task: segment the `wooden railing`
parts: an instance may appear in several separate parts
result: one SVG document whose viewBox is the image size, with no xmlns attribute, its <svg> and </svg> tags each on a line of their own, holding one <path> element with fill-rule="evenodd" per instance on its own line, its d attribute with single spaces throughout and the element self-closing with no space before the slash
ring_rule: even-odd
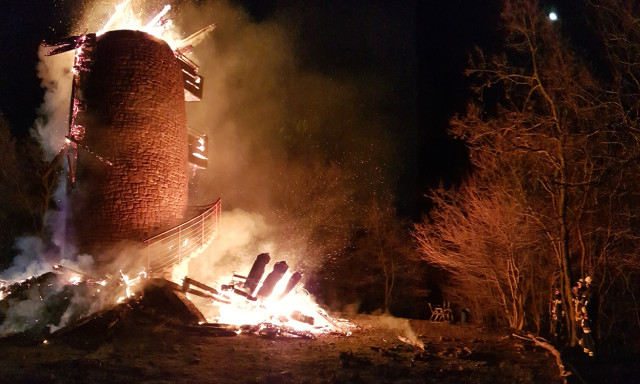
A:
<svg viewBox="0 0 640 384">
<path fill-rule="evenodd" d="M 209 243 L 217 237 L 220 222 L 221 206 L 221 199 L 218 199 L 216 202 L 208 206 L 202 207 L 203 212 L 194 218 L 189 220 L 182 224 L 160 234 L 154 236 L 144 241 L 146 249 L 146 259 L 147 271 L 149 275 L 156 275 L 161 274 L 178 264 L 186 258 L 196 255 L 209 245 Z"/>
</svg>

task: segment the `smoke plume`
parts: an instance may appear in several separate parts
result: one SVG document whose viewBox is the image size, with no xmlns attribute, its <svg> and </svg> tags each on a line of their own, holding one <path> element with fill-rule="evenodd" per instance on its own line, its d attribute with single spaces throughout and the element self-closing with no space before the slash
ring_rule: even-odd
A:
<svg viewBox="0 0 640 384">
<path fill-rule="evenodd" d="M 414 123 L 415 94 L 407 86 L 415 68 L 411 36 L 413 28 L 410 8 L 378 4 L 371 5 L 345 4 L 330 13 L 320 4 L 293 4 L 276 10 L 258 19 L 228 1 L 173 2 L 170 14 L 184 37 L 214 22 L 217 28 L 195 46 L 191 57 L 200 67 L 199 72 L 204 78 L 204 95 L 202 101 L 188 103 L 187 108 L 188 126 L 209 135 L 209 167 L 196 175 L 192 205 L 208 204 L 222 197 L 224 211 L 218 239 L 191 264 L 190 274 L 206 273 L 206 278 L 215 279 L 233 270 L 249 268 L 254 257 L 261 252 L 271 252 L 274 260 L 286 260 L 294 268 L 312 272 L 326 258 L 340 253 L 349 245 L 351 232 L 369 207 L 362 203 L 371 200 L 372 195 L 393 194 L 397 176 L 400 127 Z M 66 131 L 71 78 L 70 71 L 72 53 L 43 59 L 39 67 L 39 75 L 46 90 L 43 118 L 38 120 L 34 130 L 50 158 L 59 150 Z M 113 12 L 118 2 L 87 1 L 74 8 L 80 12 L 70 34 L 97 32 Z M 153 15 L 161 10 L 165 2 L 134 1 L 128 5 L 141 14 Z M 346 40 L 324 34 L 324 26 L 330 23 Z M 336 20 L 329 16 L 337 12 L 354 15 Z"/>
<path fill-rule="evenodd" d="M 397 164 L 396 140 L 391 133 L 399 124 L 410 123 L 407 117 L 397 118 L 397 103 L 387 98 L 396 93 L 394 79 L 372 68 L 366 61 L 384 61 L 387 54 L 399 54 L 388 65 L 402 60 L 403 65 L 396 68 L 398 77 L 406 76 L 412 69 L 412 62 L 404 47 L 392 48 L 387 35 L 387 27 L 373 22 L 388 8 L 355 6 L 348 10 L 363 17 L 351 21 L 353 30 L 359 33 L 353 46 L 339 47 L 337 53 L 352 57 L 362 67 L 354 68 L 321 55 L 328 38 L 307 24 L 314 21 L 314 7 L 293 6 L 279 10 L 258 22 L 243 10 L 221 0 L 177 7 L 182 28 L 197 29 L 214 22 L 217 28 L 194 49 L 193 57 L 204 77 L 204 96 L 201 102 L 188 104 L 187 114 L 190 127 L 207 133 L 210 145 L 210 167 L 199 175 L 198 196 L 203 204 L 222 196 L 224 209 L 240 208 L 260 215 L 270 227 L 276 260 L 289 259 L 300 268 L 313 270 L 328 256 L 342 251 L 349 243 L 349 234 L 367 208 L 358 202 L 370 201 L 372 195 L 381 191 L 393 193 L 394 177 L 392 170 Z M 405 109 L 410 112 L 412 95 L 408 92 Z M 397 22 L 410 20 L 398 10 Z M 221 236 L 212 247 L 221 247 L 226 240 Z M 255 249 L 253 256 L 270 249 Z M 318 58 L 320 62 L 310 62 L 310 58 Z"/>
</svg>

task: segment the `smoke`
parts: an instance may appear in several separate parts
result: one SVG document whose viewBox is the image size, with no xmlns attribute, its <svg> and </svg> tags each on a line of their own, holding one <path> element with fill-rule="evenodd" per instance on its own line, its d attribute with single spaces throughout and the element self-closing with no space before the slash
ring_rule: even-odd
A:
<svg viewBox="0 0 640 384">
<path fill-rule="evenodd" d="M 168 15 L 184 37 L 212 23 L 217 27 L 195 46 L 191 57 L 199 66 L 204 79 L 203 101 L 187 103 L 187 116 L 190 127 L 208 134 L 210 147 L 210 168 L 199 172 L 193 205 L 209 204 L 222 195 L 225 210 L 240 209 L 270 225 L 271 242 L 278 245 L 278 259 L 290 257 L 303 268 L 313 270 L 326 257 L 348 247 L 350 231 L 367 209 L 362 203 L 375 194 L 393 192 L 398 161 L 396 128 L 411 123 L 411 113 L 399 117 L 400 111 L 413 112 L 414 95 L 407 91 L 402 101 L 395 100 L 413 69 L 411 8 L 379 5 L 340 5 L 340 11 L 358 16 L 353 18 L 335 18 L 333 10 L 317 4 L 312 6 L 292 5 L 280 8 L 258 21 L 243 9 L 228 2 L 211 0 L 195 2 L 176 1 Z M 38 69 L 47 92 L 44 109 L 48 117 L 38 122 L 35 131 L 50 155 L 57 152 L 65 132 L 71 79 L 69 68 L 72 60 L 70 54 L 46 58 Z M 71 30 L 72 34 L 96 31 L 106 24 L 119 2 L 86 1 L 77 9 L 80 15 Z M 131 14 L 140 15 L 143 22 L 164 8 L 165 2 L 130 1 L 125 5 Z M 323 23 L 331 23 L 332 30 L 344 33 L 341 42 L 323 33 Z M 213 246 L 225 249 L 227 240 L 222 234 Z M 406 45 L 396 43 L 403 38 Z M 208 253 L 199 257 L 207 259 Z"/>
<path fill-rule="evenodd" d="M 189 265 L 189 275 L 197 280 L 209 283 L 228 283 L 222 279 L 229 278 L 235 272 L 246 275 L 257 255 L 263 252 L 274 253 L 275 245 L 271 240 L 271 230 L 262 216 L 236 208 L 222 213 L 218 238 L 213 245 L 205 249 L 203 253 L 192 259 Z"/>
<path fill-rule="evenodd" d="M 392 331 L 400 333 L 400 335 L 406 338 L 423 349 L 424 343 L 420 340 L 418 338 L 411 326 L 408 319 L 400 318 L 395 318 L 389 314 L 385 314 L 377 318 L 378 322 L 383 326 L 387 328 Z"/>
<path fill-rule="evenodd" d="M 93 259 L 87 255 L 78 255 L 74 246 L 67 243 L 66 235 L 69 211 L 66 180 L 63 175 L 59 180 L 53 195 L 56 208 L 47 211 L 43 220 L 46 238 L 32 237 L 16 238 L 14 249 L 18 252 L 10 268 L 0 273 L 1 278 L 8 281 L 19 281 L 31 276 L 37 276 L 52 270 L 52 265 L 59 263 L 68 266 L 80 267 L 81 271 L 90 272 L 93 267 Z M 38 53 L 37 75 L 44 93 L 43 103 L 38 110 L 38 115 L 30 134 L 40 142 L 44 155 L 44 160 L 50 162 L 65 147 L 65 137 L 68 133 L 71 90 L 73 75 L 71 71 L 75 52 L 71 51 L 52 56 L 44 56 L 52 48 L 39 46 Z M 77 20 L 73 29 L 81 28 L 85 21 Z M 85 19 L 95 20 L 94 12 Z"/>
<path fill-rule="evenodd" d="M 37 65 L 37 72 L 41 86 L 44 91 L 44 100 L 38 111 L 38 115 L 30 134 L 39 141 L 44 153 L 44 160 L 50 162 L 63 148 L 65 144 L 65 137 L 68 131 L 68 119 L 72 79 L 71 69 L 73 62 L 73 51 L 49 57 L 44 56 L 51 49 L 40 46 L 38 50 L 39 63 Z M 49 234 L 50 240 L 37 237 L 21 237 L 16 239 L 14 247 L 17 252 L 10 267 L 4 271 L 0 272 L 0 278 L 9 281 L 16 281 L 23 280 L 31 276 L 37 276 L 52 270 L 52 265 L 62 261 L 76 263 L 75 249 L 65 243 L 64 237 L 67 219 L 66 182 L 59 182 L 53 194 L 53 199 L 59 209 L 46 211 L 44 219 L 44 231 Z M 75 255 L 70 259 L 66 259 L 70 255 Z"/>
<path fill-rule="evenodd" d="M 13 281 L 22 280 L 32 276 L 37 276 L 51 270 L 51 264 L 53 256 L 49 254 L 45 245 L 41 239 L 36 237 L 21 237 L 16 240 L 15 247 L 18 253 L 13 260 L 12 266 L 0 273 L 0 279 L 7 281 Z"/>
<path fill-rule="evenodd" d="M 228 1 L 176 2 L 170 14 L 183 32 L 182 38 L 214 22 L 217 28 L 196 46 L 191 57 L 199 66 L 204 79 L 204 98 L 187 105 L 188 125 L 209 135 L 209 168 L 198 173 L 193 205 L 209 204 L 222 196 L 224 210 L 218 239 L 204 252 L 191 261 L 189 274 L 204 281 L 216 281 L 234 271 L 248 270 L 256 254 L 270 251 L 273 260 L 285 260 L 294 268 L 312 272 L 325 258 L 335 256 L 349 246 L 351 232 L 368 208 L 362 204 L 380 191 L 393 193 L 398 163 L 398 134 L 400 126 L 411 125 L 416 96 L 404 88 L 415 67 L 410 37 L 402 45 L 393 45 L 400 39 L 388 36 L 393 29 L 409 36 L 413 28 L 410 10 L 396 6 L 352 4 L 330 12 L 321 5 L 294 4 L 277 10 L 259 20 Z M 67 130 L 73 52 L 45 58 L 41 48 L 38 73 L 45 91 L 45 102 L 33 131 L 50 159 L 60 150 Z M 105 24 L 118 2 L 88 1 L 74 8 L 80 13 L 69 34 L 95 32 Z M 22 239 L 24 249 L 11 272 L 42 271 L 50 256 L 41 241 Z M 162 9 L 163 2 L 132 1 L 134 11 L 151 15 Z M 67 211 L 63 209 L 47 219 L 52 228 L 64 228 Z M 324 23 L 347 33 L 339 36 L 324 35 Z M 333 19 L 334 13 L 350 13 L 353 17 Z M 65 207 L 64 196 L 57 196 L 59 206 Z M 61 246 L 60 237 L 53 235 L 53 242 Z"/>
<path fill-rule="evenodd" d="M 39 116 L 32 131 L 32 136 L 38 139 L 45 152 L 46 160 L 50 161 L 64 147 L 64 139 L 68 131 L 68 118 L 72 79 L 71 68 L 73 64 L 73 51 L 45 58 L 45 54 L 50 48 L 39 47 L 38 54 L 40 61 L 37 66 L 37 73 L 41 81 L 41 86 L 44 90 L 44 102 L 39 111 Z"/>
<path fill-rule="evenodd" d="M 222 196 L 224 209 L 239 207 L 260 217 L 270 226 L 276 260 L 290 260 L 294 266 L 312 271 L 327 257 L 341 252 L 349 245 L 351 232 L 368 208 L 361 202 L 370 201 L 372 195 L 383 192 L 393 195 L 398 160 L 396 127 L 412 123 L 410 113 L 402 116 L 399 111 L 412 112 L 412 95 L 409 91 L 402 101 L 394 100 L 404 79 L 412 71 L 411 48 L 390 46 L 397 37 L 389 38 L 389 26 L 375 22 L 386 12 L 394 14 L 392 23 L 407 23 L 402 31 L 411 30 L 411 16 L 383 6 L 347 6 L 354 17 L 349 19 L 352 43 L 347 45 L 323 35 L 312 6 L 293 5 L 279 9 L 258 21 L 242 9 L 223 1 L 204 1 L 175 8 L 180 19 L 176 23 L 186 30 L 196 30 L 213 22 L 217 28 L 194 49 L 192 56 L 204 78 L 204 96 L 201 102 L 187 103 L 187 116 L 190 127 L 208 134 L 210 149 L 210 167 L 199 174 L 198 195 L 200 205 Z M 222 234 L 212 247 L 225 247 L 226 238 Z M 329 19 L 326 23 L 346 23 L 344 19 Z M 318 17 L 334 14 L 322 8 Z M 256 249 L 252 257 L 269 249 Z M 389 63 L 387 57 L 398 52 Z M 334 63 L 333 56 L 342 57 Z"/>
<path fill-rule="evenodd" d="M 34 326 L 33 321 L 40 318 L 46 307 L 45 301 L 41 297 L 36 285 L 28 289 L 25 293 L 27 299 L 19 301 L 13 305 L 10 306 L 3 314 L 3 321 L 0 325 L 0 335 L 2 335 L 21 332 Z"/>
<path fill-rule="evenodd" d="M 23 280 L 32 276 L 37 276 L 52 271 L 52 266 L 59 263 L 77 265 L 90 266 L 93 262 L 87 262 L 84 255 L 77 256 L 75 248 L 66 242 L 65 235 L 67 222 L 68 206 L 65 181 L 62 177 L 52 195 L 52 197 L 58 209 L 46 211 L 43 221 L 46 238 L 30 236 L 16 238 L 14 246 L 17 254 L 12 261 L 12 265 L 0 273 L 0 279 L 11 282 Z M 73 53 L 67 53 L 45 58 L 46 48 L 40 47 L 38 53 L 40 60 L 37 67 L 38 75 L 41 80 L 41 85 L 45 91 L 43 104 L 39 110 L 39 116 L 35 122 L 31 133 L 41 144 L 46 161 L 51 161 L 59 151 L 63 149 L 65 136 L 68 130 L 68 117 L 72 76 L 70 71 L 73 61 Z M 21 311 L 20 306 L 17 310 Z"/>
</svg>

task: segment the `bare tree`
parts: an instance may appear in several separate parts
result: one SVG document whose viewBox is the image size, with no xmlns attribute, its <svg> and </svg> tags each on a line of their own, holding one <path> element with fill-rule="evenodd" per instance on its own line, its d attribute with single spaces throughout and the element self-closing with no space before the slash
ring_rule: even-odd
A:
<svg viewBox="0 0 640 384">
<path fill-rule="evenodd" d="M 37 145 L 28 139 L 18 141 L 12 136 L 8 125 L 0 110 L 0 145 L 3 149 L 0 153 L 0 228 L 2 228 L 0 252 L 2 256 L 0 267 L 9 263 L 12 257 L 12 248 L 16 237 L 28 234 L 40 234 L 43 226 L 42 218 L 47 208 L 41 202 L 41 183 L 38 175 L 42 168 Z M 48 204 L 48 200 L 44 202 Z"/>
<path fill-rule="evenodd" d="M 467 228 L 482 244 L 489 238 L 485 228 L 488 217 L 514 216 L 510 219 L 501 218 L 502 225 L 517 226 L 528 247 L 494 247 L 493 255 L 504 263 L 525 260 L 514 265 L 528 265 L 527 258 L 553 256 L 556 273 L 545 273 L 546 284 L 526 278 L 513 279 L 521 292 L 528 288 L 536 306 L 557 278 L 564 298 L 567 328 L 574 344 L 576 324 L 570 302 L 572 282 L 578 274 L 596 272 L 584 261 L 595 255 L 605 255 L 622 240 L 625 230 L 619 212 L 624 206 L 624 194 L 629 194 L 632 187 L 625 177 L 625 165 L 639 152 L 636 132 L 624 129 L 620 123 L 620 102 L 589 72 L 589 66 L 575 55 L 555 24 L 549 21 L 536 1 L 505 0 L 502 16 L 505 39 L 504 52 L 488 57 L 478 49 L 467 73 L 477 81 L 478 100 L 471 102 L 465 115 L 452 120 L 450 132 L 468 144 L 474 170 L 472 183 L 447 201 L 435 196 L 456 219 L 440 217 L 435 236 L 445 236 L 444 228 L 452 225 Z M 425 248 L 424 238 L 420 250 L 427 259 L 453 255 L 462 253 L 451 246 L 439 249 Z M 493 265 L 486 260 L 489 254 L 487 249 L 474 255 L 479 265 Z M 511 326 L 521 325 L 517 315 L 508 319 Z M 509 311 L 524 300 L 514 296 Z M 416 229 L 429 234 L 427 221 Z M 477 207 L 492 206 L 490 215 Z M 546 255 L 531 254 L 527 249 L 550 253 Z M 494 243 L 510 244 L 503 239 L 492 238 Z M 512 272 L 501 269 L 504 281 Z M 460 245 L 449 232 L 449 238 L 456 246 Z M 535 309 L 527 309 L 531 314 L 540 313 Z"/>
<path fill-rule="evenodd" d="M 522 329 L 525 324 L 525 305 L 529 295 L 528 288 L 551 276 L 548 258 L 538 247 L 538 234 L 518 201 L 510 199 L 503 191 L 480 188 L 472 179 L 456 191 L 447 191 L 440 189 L 431 196 L 435 204 L 431 218 L 415 226 L 414 235 L 423 259 L 447 272 L 451 280 L 445 293 L 449 300 L 462 303 L 473 311 L 476 320 L 484 322 L 492 320 L 506 324 L 515 329 Z M 535 284 L 525 284 L 529 280 L 533 280 Z"/>
<path fill-rule="evenodd" d="M 411 261 L 412 249 L 408 234 L 408 225 L 398 218 L 393 203 L 392 196 L 379 196 L 373 195 L 368 205 L 364 205 L 365 211 L 359 226 L 360 229 L 356 243 L 356 254 L 358 258 L 372 267 L 382 284 L 384 296 L 382 310 L 388 313 L 392 307 L 392 300 L 397 278 L 406 279 L 410 276 L 407 266 Z"/>
</svg>

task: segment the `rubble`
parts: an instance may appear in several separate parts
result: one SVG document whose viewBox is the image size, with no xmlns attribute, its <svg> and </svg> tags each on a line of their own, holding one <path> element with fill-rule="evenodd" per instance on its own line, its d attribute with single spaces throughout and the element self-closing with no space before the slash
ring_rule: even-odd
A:
<svg viewBox="0 0 640 384">
<path fill-rule="evenodd" d="M 4 335 L 28 332 L 35 339 L 83 340 L 78 346 L 83 348 L 110 340 L 114 331 L 124 325 L 139 322 L 166 324 L 203 335 L 235 336 L 241 333 L 252 334 L 268 338 L 292 338 L 313 339 L 318 332 L 333 332 L 340 335 L 349 335 L 344 322 L 333 319 L 306 296 L 302 297 L 292 293 L 302 278 L 302 272 L 296 271 L 284 280 L 289 267 L 285 261 L 276 262 L 272 272 L 263 279 L 264 271 L 271 258 L 267 252 L 258 255 L 248 276 L 234 274 L 231 282 L 217 288 L 188 276 L 179 284 L 160 278 L 150 278 L 143 272 L 131 279 L 121 272 L 118 276 L 99 281 L 95 277 L 61 266 L 55 266 L 54 271 L 16 284 L 3 285 L 0 300 L 0 325 L 5 327 Z M 220 311 L 242 311 L 233 323 L 217 317 L 207 318 L 189 295 L 205 299 L 207 308 L 215 307 Z M 8 327 L 12 312 L 31 300 L 37 304 L 39 310 L 23 320 L 24 327 L 13 329 Z M 249 321 L 247 316 L 252 316 L 256 321 Z"/>
</svg>

